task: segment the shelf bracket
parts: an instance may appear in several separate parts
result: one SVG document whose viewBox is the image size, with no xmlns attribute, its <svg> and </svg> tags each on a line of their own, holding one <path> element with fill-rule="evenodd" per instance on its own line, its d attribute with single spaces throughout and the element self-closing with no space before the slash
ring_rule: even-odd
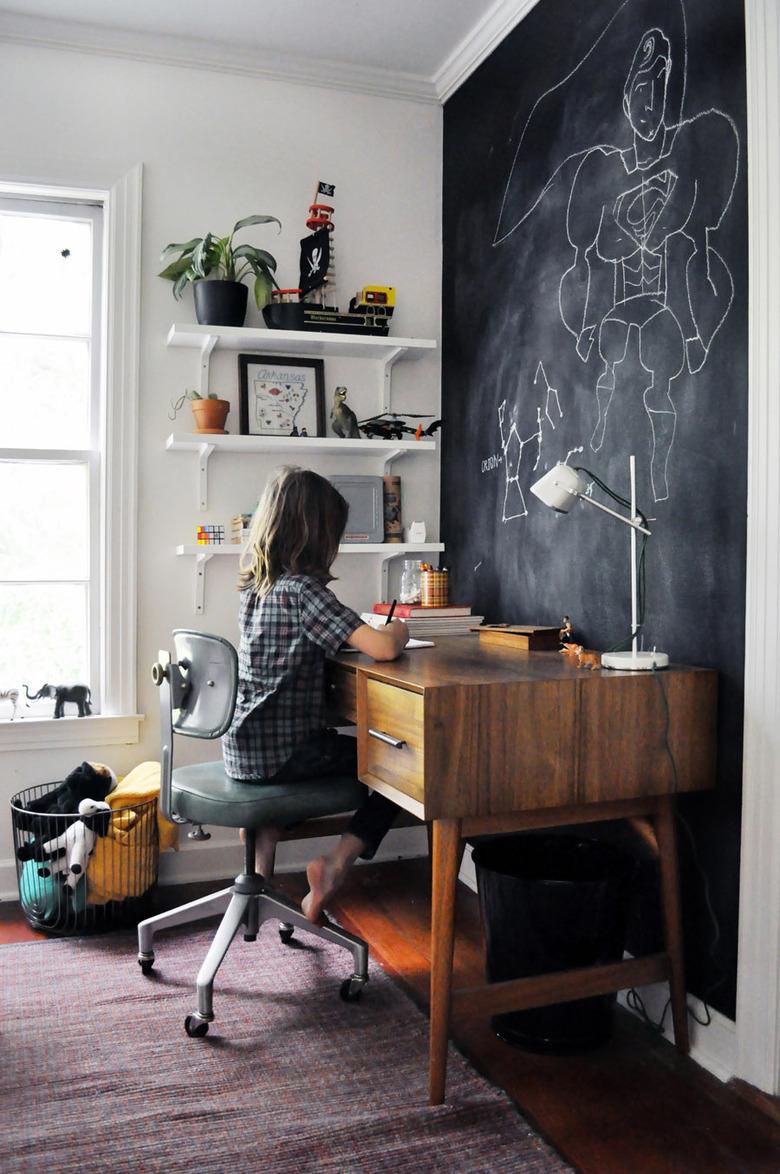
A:
<svg viewBox="0 0 780 1174">
<path fill-rule="evenodd" d="M 205 398 L 208 394 L 209 386 L 210 356 L 216 345 L 219 337 L 215 335 L 207 335 L 202 341 L 200 349 L 200 362 L 199 385 L 198 390 L 201 396 Z"/>
<path fill-rule="evenodd" d="M 209 459 L 214 451 L 216 446 L 212 443 L 205 442 L 199 445 L 198 450 L 199 486 L 199 507 L 204 510 L 208 508 L 208 469 Z"/>
<path fill-rule="evenodd" d="M 381 576 L 380 599 L 384 602 L 389 602 L 389 564 L 393 559 L 401 557 L 408 557 L 407 551 L 401 551 L 396 554 L 389 554 L 382 557 L 381 566 Z"/>
<path fill-rule="evenodd" d="M 197 615 L 203 615 L 205 604 L 205 569 L 208 562 L 214 555 L 206 549 L 201 553 L 200 551 L 195 557 L 195 611 Z"/>
<path fill-rule="evenodd" d="M 389 474 L 392 462 L 409 450 L 393 449 L 385 455 L 383 465 L 385 474 Z"/>
<path fill-rule="evenodd" d="M 407 348 L 399 346 L 390 350 L 384 358 L 383 367 L 383 400 L 382 413 L 388 413 L 391 411 L 391 400 L 392 368 L 396 361 L 406 352 Z"/>
</svg>

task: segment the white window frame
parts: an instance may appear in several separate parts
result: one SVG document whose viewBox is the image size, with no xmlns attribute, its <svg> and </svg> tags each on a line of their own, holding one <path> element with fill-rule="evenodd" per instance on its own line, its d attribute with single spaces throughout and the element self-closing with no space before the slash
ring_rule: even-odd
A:
<svg viewBox="0 0 780 1174">
<path fill-rule="evenodd" d="M 87 640 L 88 657 L 86 678 L 90 683 L 93 703 L 96 713 L 102 710 L 102 678 L 100 622 L 102 613 L 103 579 L 101 561 L 102 507 L 103 428 L 105 371 L 103 356 L 105 338 L 103 284 L 104 268 L 103 201 L 46 200 L 0 193 L 0 205 L 4 212 L 16 213 L 22 216 L 37 215 L 51 219 L 70 220 L 91 225 L 92 266 L 90 319 L 88 333 L 57 337 L 86 341 L 90 344 L 89 444 L 86 449 L 44 447 L 40 448 L 0 448 L 0 460 L 18 463 L 85 466 L 87 478 L 89 564 L 86 575 L 89 593 Z M 84 580 L 55 579 L 49 581 L 83 583 Z M 24 331 L 25 336 L 37 337 L 34 331 Z M 42 714 L 50 715 L 42 704 Z"/>
<path fill-rule="evenodd" d="M 139 374 L 142 166 L 138 164 L 106 188 L 76 188 L 53 183 L 44 185 L 0 181 L 0 194 L 39 199 L 71 199 L 102 204 L 104 217 L 103 248 L 103 310 L 105 325 L 103 410 L 100 417 L 103 434 L 103 457 L 99 481 L 100 513 L 104 521 L 99 547 L 99 578 L 102 584 L 97 619 L 102 638 L 100 644 L 101 713 L 85 718 L 29 719 L 0 723 L 0 751 L 39 750 L 80 746 L 91 747 L 139 742 L 139 721 L 136 699 L 137 576 L 137 474 Z"/>
</svg>

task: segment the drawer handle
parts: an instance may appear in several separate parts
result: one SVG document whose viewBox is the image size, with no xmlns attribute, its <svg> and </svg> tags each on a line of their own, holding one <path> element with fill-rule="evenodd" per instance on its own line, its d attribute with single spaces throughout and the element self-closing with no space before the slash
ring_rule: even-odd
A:
<svg viewBox="0 0 780 1174">
<path fill-rule="evenodd" d="M 407 745 L 406 741 L 402 739 L 397 739 L 384 732 L 369 728 L 368 731 L 369 736 L 389 745 L 397 749 L 402 749 Z"/>
</svg>

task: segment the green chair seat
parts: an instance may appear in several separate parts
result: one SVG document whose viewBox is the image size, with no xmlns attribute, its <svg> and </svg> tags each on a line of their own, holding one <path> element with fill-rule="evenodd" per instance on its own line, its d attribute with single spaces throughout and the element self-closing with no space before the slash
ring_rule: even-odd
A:
<svg viewBox="0 0 780 1174">
<path fill-rule="evenodd" d="M 352 777 L 336 776 L 276 784 L 235 781 L 227 775 L 221 760 L 175 768 L 172 777 L 173 809 L 178 817 L 193 823 L 240 828 L 259 828 L 273 824 L 284 826 L 307 820 L 354 810 L 364 799 L 366 788 Z"/>
</svg>

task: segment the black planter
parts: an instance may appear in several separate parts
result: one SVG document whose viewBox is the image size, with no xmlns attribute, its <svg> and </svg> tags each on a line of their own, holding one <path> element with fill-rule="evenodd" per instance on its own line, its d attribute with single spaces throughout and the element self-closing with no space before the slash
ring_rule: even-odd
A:
<svg viewBox="0 0 780 1174">
<path fill-rule="evenodd" d="M 240 282 L 204 279 L 195 282 L 193 287 L 196 316 L 199 324 L 223 326 L 243 326 L 246 316 L 248 293 L 248 287 Z"/>
<path fill-rule="evenodd" d="M 262 312 L 266 325 L 272 329 L 300 330 L 304 329 L 303 303 L 283 303 L 281 304 L 270 304 L 265 306 Z"/>
</svg>

